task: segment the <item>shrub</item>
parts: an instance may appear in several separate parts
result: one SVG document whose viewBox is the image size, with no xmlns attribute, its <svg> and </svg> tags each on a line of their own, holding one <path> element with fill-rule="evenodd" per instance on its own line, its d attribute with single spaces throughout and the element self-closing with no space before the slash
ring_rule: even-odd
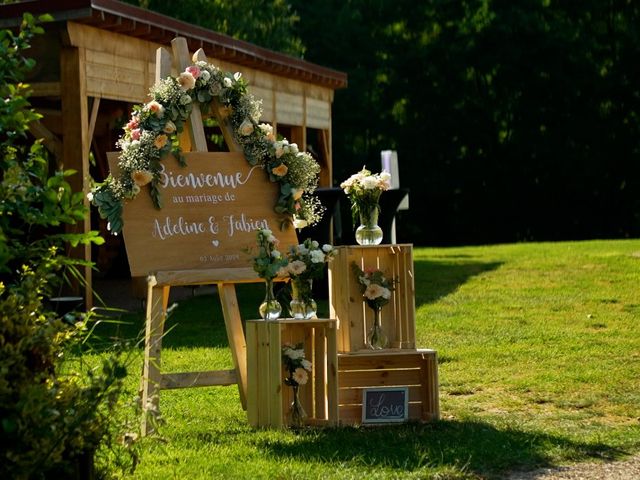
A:
<svg viewBox="0 0 640 480">
<path fill-rule="evenodd" d="M 0 478 L 65 478 L 78 473 L 78 459 L 89 457 L 114 431 L 111 411 L 120 397 L 126 370 L 122 354 L 104 355 L 100 365 L 65 372 L 64 361 L 86 338 L 94 316 L 93 312 L 58 315 L 47 306 L 47 300 L 68 273 L 78 274 L 77 267 L 85 263 L 67 257 L 65 250 L 70 245 L 103 242 L 96 233 L 65 233 L 64 226 L 83 219 L 86 214 L 82 192 L 73 192 L 66 178 L 75 172 L 54 170 L 40 141 L 29 141 L 27 135 L 29 124 L 40 117 L 28 103 L 28 86 L 20 82 L 35 63 L 23 55 L 34 35 L 43 32 L 31 15 L 26 15 L 18 32 L 0 31 L 0 90 L 5 101 L 0 103 L 0 433 Z"/>
</svg>

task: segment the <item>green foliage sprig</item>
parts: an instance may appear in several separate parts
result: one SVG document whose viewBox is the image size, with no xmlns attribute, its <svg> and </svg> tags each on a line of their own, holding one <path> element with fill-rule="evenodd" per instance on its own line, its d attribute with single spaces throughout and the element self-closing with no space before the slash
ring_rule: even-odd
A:
<svg viewBox="0 0 640 480">
<path fill-rule="evenodd" d="M 266 279 L 272 279 L 276 277 L 279 271 L 287 265 L 288 261 L 277 248 L 279 241 L 273 234 L 271 230 L 267 229 L 262 229 L 257 231 L 256 236 L 257 240 L 258 254 L 253 259 L 253 267 L 260 277 Z"/>
</svg>

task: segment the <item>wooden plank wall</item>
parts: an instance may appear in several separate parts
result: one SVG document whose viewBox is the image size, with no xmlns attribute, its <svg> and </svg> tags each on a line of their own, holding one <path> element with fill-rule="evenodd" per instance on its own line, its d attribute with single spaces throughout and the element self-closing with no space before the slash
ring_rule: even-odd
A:
<svg viewBox="0 0 640 480">
<path fill-rule="evenodd" d="M 163 45 L 73 22 L 68 22 L 68 31 L 71 45 L 86 48 L 86 57 L 87 95 L 92 96 L 138 103 L 144 101 L 148 92 L 154 81 L 155 61 L 155 50 Z M 282 123 L 295 126 L 308 126 L 313 128 L 326 129 L 331 128 L 330 115 L 334 92 L 331 89 L 268 73 L 216 59 L 211 57 L 209 61 L 224 70 L 233 72 L 240 71 L 249 83 L 253 94 L 263 100 L 264 113 L 263 117 L 265 121 Z M 276 111 L 272 110 L 275 97 Z"/>
</svg>

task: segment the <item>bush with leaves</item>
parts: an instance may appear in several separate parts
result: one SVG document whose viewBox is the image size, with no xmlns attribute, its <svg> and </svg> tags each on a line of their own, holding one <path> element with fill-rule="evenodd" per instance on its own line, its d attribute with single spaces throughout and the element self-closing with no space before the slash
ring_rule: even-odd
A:
<svg viewBox="0 0 640 480">
<path fill-rule="evenodd" d="M 27 132 L 31 123 L 40 117 L 29 105 L 28 86 L 21 81 L 35 63 L 24 56 L 34 35 L 43 32 L 33 17 L 26 14 L 18 32 L 0 31 L 0 91 L 4 100 L 0 105 L 0 448 L 0 478 L 66 478 L 77 473 L 78 459 L 91 454 L 114 433 L 112 410 L 119 400 L 126 371 L 123 353 L 102 356 L 101 364 L 78 369 L 65 366 L 66 357 L 73 356 L 87 337 L 93 318 L 93 312 L 60 315 L 49 309 L 47 301 L 60 286 L 65 276 L 78 274 L 77 268 L 86 263 L 68 257 L 65 251 L 70 246 L 104 241 L 95 233 L 67 233 L 64 227 L 84 218 L 87 213 L 82 192 L 73 192 L 67 180 L 72 171 L 52 171 L 52 166 L 40 141 L 30 141 Z"/>
</svg>

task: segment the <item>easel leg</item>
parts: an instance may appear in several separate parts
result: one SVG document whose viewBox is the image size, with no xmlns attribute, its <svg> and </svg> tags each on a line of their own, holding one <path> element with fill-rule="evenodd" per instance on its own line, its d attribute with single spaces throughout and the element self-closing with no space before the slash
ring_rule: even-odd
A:
<svg viewBox="0 0 640 480">
<path fill-rule="evenodd" d="M 159 412 L 159 396 L 161 381 L 161 348 L 164 325 L 165 311 L 163 307 L 164 287 L 156 286 L 155 278 L 150 277 L 148 282 L 145 340 L 145 350 L 143 370 L 142 406 L 143 414 L 141 432 L 143 436 L 153 432 L 152 416 L 157 416 Z"/>
<path fill-rule="evenodd" d="M 243 409 L 246 410 L 247 406 L 246 400 L 247 394 L 247 370 L 246 343 L 234 284 L 224 283 L 218 283 L 218 290 L 223 312 L 227 334 L 237 375 L 239 392 Z"/>
</svg>

